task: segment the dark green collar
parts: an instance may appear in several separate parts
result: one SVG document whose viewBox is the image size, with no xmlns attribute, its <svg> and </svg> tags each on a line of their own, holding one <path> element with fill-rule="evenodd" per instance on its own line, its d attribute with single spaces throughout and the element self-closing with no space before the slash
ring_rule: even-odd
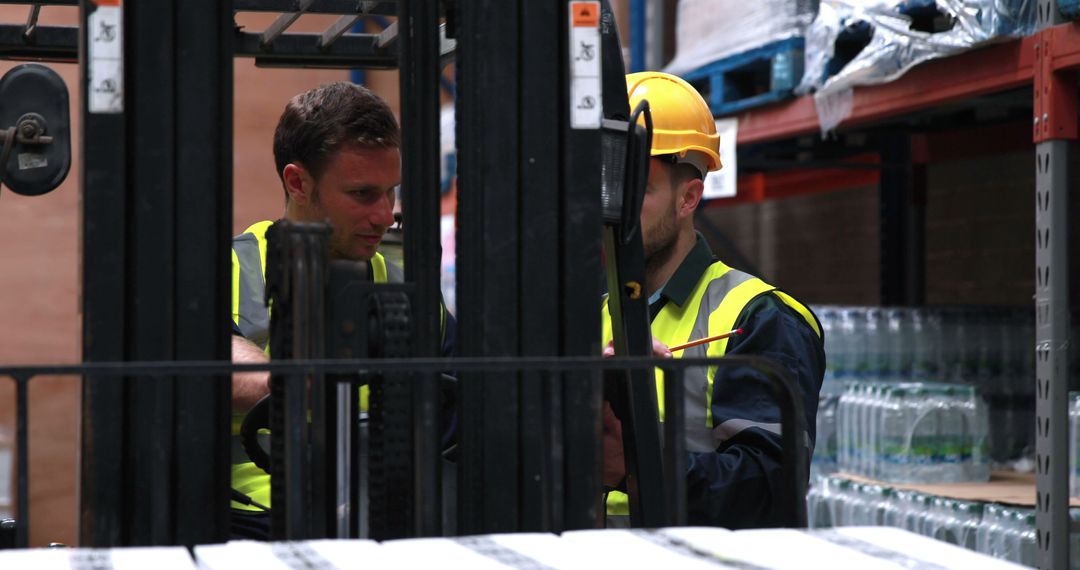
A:
<svg viewBox="0 0 1080 570">
<path fill-rule="evenodd" d="M 717 260 L 702 235 L 698 231 L 696 244 L 687 255 L 669 280 L 663 287 L 660 299 L 654 304 L 658 309 L 664 305 L 666 301 L 670 301 L 681 307 L 685 303 L 703 274 Z"/>
</svg>

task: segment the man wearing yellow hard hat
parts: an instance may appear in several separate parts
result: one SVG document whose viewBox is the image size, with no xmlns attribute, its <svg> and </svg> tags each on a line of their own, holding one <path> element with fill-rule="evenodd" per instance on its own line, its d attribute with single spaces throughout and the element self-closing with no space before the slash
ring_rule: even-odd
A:
<svg viewBox="0 0 1080 570">
<path fill-rule="evenodd" d="M 648 99 L 654 126 L 648 184 L 641 214 L 652 336 L 668 347 L 740 328 L 744 333 L 674 353 L 677 358 L 721 357 L 730 354 L 759 356 L 771 359 L 791 373 L 801 391 L 806 413 L 808 446 L 814 441 L 816 410 L 825 362 L 820 324 L 810 310 L 791 296 L 751 275 L 729 267 L 715 257 L 702 236 L 694 230 L 693 217 L 702 197 L 706 173 L 721 169 L 718 134 L 709 107 L 693 87 L 677 76 L 656 72 L 640 72 L 626 76 L 631 108 Z M 791 509 L 775 502 L 781 479 L 780 411 L 766 384 L 751 370 L 690 368 L 685 372 L 688 524 L 746 528 L 792 525 L 782 515 Z M 605 485 L 616 488 L 624 475 L 607 467 L 622 464 L 618 437 L 605 433 Z M 629 522 L 626 493 L 611 491 L 606 499 L 609 526 L 624 526 Z M 610 319 L 605 306 L 603 313 L 605 344 L 611 339 Z"/>
</svg>

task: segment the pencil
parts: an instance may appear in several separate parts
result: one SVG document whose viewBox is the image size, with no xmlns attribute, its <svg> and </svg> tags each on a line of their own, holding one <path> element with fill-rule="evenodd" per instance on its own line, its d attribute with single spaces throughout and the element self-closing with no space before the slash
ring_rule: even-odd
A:
<svg viewBox="0 0 1080 570">
<path fill-rule="evenodd" d="M 669 351 L 673 352 L 707 343 L 726 338 L 730 336 L 743 334 L 743 329 L 739 328 L 731 331 L 713 336 L 690 341 L 684 344 L 669 347 Z"/>
</svg>

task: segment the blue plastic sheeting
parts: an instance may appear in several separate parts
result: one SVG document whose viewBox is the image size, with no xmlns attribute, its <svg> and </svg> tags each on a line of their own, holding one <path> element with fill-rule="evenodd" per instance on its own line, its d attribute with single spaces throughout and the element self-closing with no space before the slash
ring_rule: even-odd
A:
<svg viewBox="0 0 1080 570">
<path fill-rule="evenodd" d="M 806 31 L 806 56 L 804 77 L 796 93 L 813 93 L 823 134 L 832 130 L 851 113 L 853 87 L 886 83 L 900 77 L 914 66 L 929 60 L 950 56 L 1004 38 L 1027 35 L 1033 32 L 1036 24 L 1036 0 L 821 0 L 818 15 Z M 844 45 L 845 37 L 848 42 L 864 43 L 865 47 L 852 57 L 837 48 Z M 869 34 L 860 40 L 858 33 Z"/>
</svg>

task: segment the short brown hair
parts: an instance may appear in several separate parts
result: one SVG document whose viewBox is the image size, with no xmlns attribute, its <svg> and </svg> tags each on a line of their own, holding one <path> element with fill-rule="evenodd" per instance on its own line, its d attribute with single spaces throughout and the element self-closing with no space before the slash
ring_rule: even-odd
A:
<svg viewBox="0 0 1080 570">
<path fill-rule="evenodd" d="M 300 163 L 316 180 L 320 177 L 330 158 L 344 145 L 353 144 L 369 148 L 400 148 L 400 128 L 390 108 L 383 100 L 365 87 L 346 82 L 337 82 L 324 85 L 293 97 L 286 106 L 278 122 L 274 136 L 273 148 L 277 172 L 283 183 L 283 169 L 290 163 Z"/>
</svg>

